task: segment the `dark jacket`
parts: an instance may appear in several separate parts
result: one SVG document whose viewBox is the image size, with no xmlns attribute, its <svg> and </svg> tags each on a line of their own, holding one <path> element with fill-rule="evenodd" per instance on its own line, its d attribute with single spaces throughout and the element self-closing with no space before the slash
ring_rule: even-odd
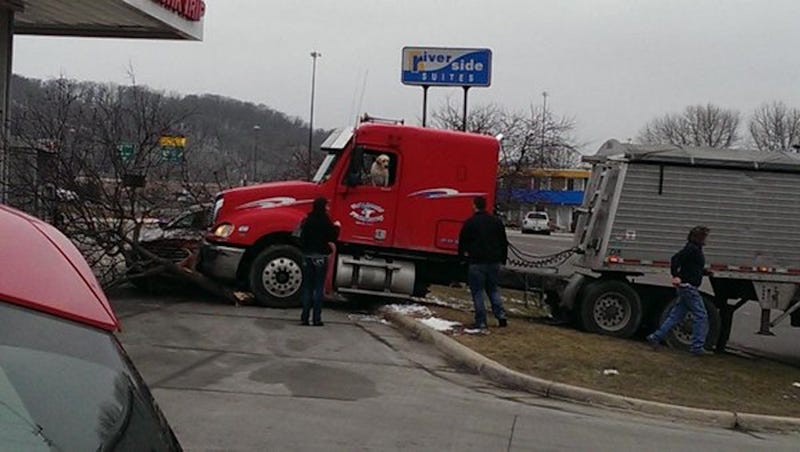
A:
<svg viewBox="0 0 800 452">
<path fill-rule="evenodd" d="M 478 212 L 465 222 L 459 234 L 459 256 L 467 256 L 470 263 L 480 264 L 497 263 L 503 264 L 507 261 L 508 251 L 508 241 L 503 223 L 496 217 L 484 212 Z"/>
<path fill-rule="evenodd" d="M 671 259 L 671 273 L 673 277 L 679 277 L 683 283 L 687 283 L 698 288 L 701 284 L 704 273 L 705 259 L 702 246 L 690 241 L 688 241 L 682 250 L 675 254 Z"/>
<path fill-rule="evenodd" d="M 336 241 L 339 234 L 339 228 L 335 226 L 327 215 L 316 215 L 311 212 L 303 221 L 300 228 L 300 244 L 302 252 L 307 255 L 316 254 L 328 255 L 332 251 L 327 243 Z"/>
</svg>

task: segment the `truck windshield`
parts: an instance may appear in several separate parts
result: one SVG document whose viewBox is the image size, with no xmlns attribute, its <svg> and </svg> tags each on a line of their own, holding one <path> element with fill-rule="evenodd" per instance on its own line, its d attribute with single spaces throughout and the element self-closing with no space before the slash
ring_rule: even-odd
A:
<svg viewBox="0 0 800 452">
<path fill-rule="evenodd" d="M 321 183 L 325 181 L 329 178 L 332 171 L 335 166 L 335 164 L 341 154 L 340 152 L 332 152 L 328 153 L 322 162 L 312 180 L 315 183 Z"/>
</svg>

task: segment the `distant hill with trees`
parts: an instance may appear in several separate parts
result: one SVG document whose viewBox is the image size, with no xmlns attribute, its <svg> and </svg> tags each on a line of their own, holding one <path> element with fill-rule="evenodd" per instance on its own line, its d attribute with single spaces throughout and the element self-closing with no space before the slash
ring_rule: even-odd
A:
<svg viewBox="0 0 800 452">
<path fill-rule="evenodd" d="M 167 93 L 140 86 L 163 103 L 163 108 L 182 119 L 171 133 L 185 135 L 187 139 L 187 164 L 191 180 L 213 182 L 215 178 L 222 181 L 227 185 L 237 185 L 245 180 L 253 181 L 253 156 L 256 156 L 256 178 L 260 181 L 304 177 L 307 163 L 308 123 L 300 118 L 290 116 L 264 105 L 212 94 L 193 94 L 187 95 Z M 63 79 L 42 80 L 14 75 L 11 92 L 12 112 L 23 110 L 32 105 L 43 105 L 54 91 L 50 89 L 54 84 L 63 83 Z M 78 91 L 85 92 L 109 87 L 104 83 L 69 80 Z M 316 129 L 314 137 L 315 148 L 324 140 L 328 132 Z"/>
</svg>

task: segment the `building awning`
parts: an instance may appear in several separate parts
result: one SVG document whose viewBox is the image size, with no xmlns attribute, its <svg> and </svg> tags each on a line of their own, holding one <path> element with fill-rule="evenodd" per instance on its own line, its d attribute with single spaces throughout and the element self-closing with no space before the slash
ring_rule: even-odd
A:
<svg viewBox="0 0 800 452">
<path fill-rule="evenodd" d="M 0 2 L 15 9 L 15 34 L 92 37 L 197 40 L 203 40 L 203 19 L 205 12 L 205 2 L 200 0 L 13 0 Z"/>
<path fill-rule="evenodd" d="M 516 201 L 529 204 L 542 205 L 580 206 L 583 203 L 584 191 L 557 191 L 541 190 L 519 189 L 512 189 L 511 194 L 511 198 Z"/>
</svg>

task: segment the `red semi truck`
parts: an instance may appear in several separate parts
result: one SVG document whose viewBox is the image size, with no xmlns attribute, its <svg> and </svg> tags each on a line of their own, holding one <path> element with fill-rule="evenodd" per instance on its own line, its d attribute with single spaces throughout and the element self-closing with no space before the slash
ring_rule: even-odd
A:
<svg viewBox="0 0 800 452">
<path fill-rule="evenodd" d="M 456 281 L 464 278 L 457 258 L 458 236 L 462 224 L 472 213 L 472 198 L 485 195 L 489 206 L 493 205 L 500 144 L 498 139 L 489 136 L 371 121 L 363 123 L 356 128 L 333 133 L 320 147 L 327 155 L 311 182 L 292 181 L 269 183 L 227 190 L 218 195 L 214 203 L 211 228 L 201 249 L 198 269 L 206 275 L 251 289 L 259 304 L 274 307 L 296 306 L 299 302 L 303 275 L 300 254 L 294 232 L 310 209 L 313 199 L 322 195 L 329 200 L 333 219 L 341 221 L 341 231 L 334 258 L 331 282 L 334 291 L 344 296 L 371 295 L 402 297 L 423 295 L 430 284 Z M 375 171 L 376 162 L 388 162 L 385 168 Z"/>
</svg>

